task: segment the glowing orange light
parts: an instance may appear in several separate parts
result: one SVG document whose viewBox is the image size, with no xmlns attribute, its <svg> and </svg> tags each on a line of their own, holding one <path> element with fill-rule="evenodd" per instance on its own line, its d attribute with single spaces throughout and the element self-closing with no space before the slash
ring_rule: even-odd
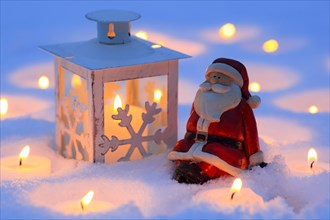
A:
<svg viewBox="0 0 330 220">
<path fill-rule="evenodd" d="M 28 156 L 30 151 L 30 148 L 27 144 L 22 150 L 19 155 L 19 164 L 21 167 L 22 163 L 23 157 L 25 160 Z"/>
<path fill-rule="evenodd" d="M 230 23 L 228 23 L 224 25 L 218 30 L 218 33 L 222 38 L 227 39 L 231 38 L 235 35 L 236 31 L 236 27 L 232 24 Z"/>
<path fill-rule="evenodd" d="M 279 46 L 278 42 L 276 40 L 272 39 L 270 40 L 269 40 L 263 43 L 263 50 L 268 53 L 272 53 L 277 51 Z"/>
<path fill-rule="evenodd" d="M 135 35 L 135 36 L 145 40 L 148 40 L 148 34 L 146 32 L 142 31 L 138 31 Z"/>
<path fill-rule="evenodd" d="M 162 91 L 157 89 L 157 90 L 154 91 L 154 100 L 153 101 L 157 103 L 159 103 L 161 99 L 162 95 Z"/>
<path fill-rule="evenodd" d="M 92 201 L 94 195 L 94 191 L 92 190 L 90 191 L 81 199 L 80 204 L 83 211 L 87 205 L 90 204 L 91 200 Z"/>
<path fill-rule="evenodd" d="M 116 109 L 121 108 L 122 108 L 122 103 L 121 99 L 119 95 L 117 95 L 115 96 L 114 105 L 114 112 L 117 113 L 118 113 L 118 110 Z"/>
<path fill-rule="evenodd" d="M 45 89 L 49 88 L 49 80 L 47 76 L 41 76 L 38 81 L 39 88 L 41 89 Z"/>
<path fill-rule="evenodd" d="M 317 153 L 315 149 L 313 148 L 311 148 L 308 152 L 307 158 L 309 163 L 311 163 L 310 166 L 311 170 L 313 168 L 313 164 L 317 161 Z"/>
</svg>

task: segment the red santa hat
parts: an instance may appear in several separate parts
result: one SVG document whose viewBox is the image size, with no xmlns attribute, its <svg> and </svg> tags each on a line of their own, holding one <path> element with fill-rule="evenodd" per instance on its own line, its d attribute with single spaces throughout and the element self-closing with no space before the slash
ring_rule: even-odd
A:
<svg viewBox="0 0 330 220">
<path fill-rule="evenodd" d="M 206 71 L 206 79 L 212 73 L 216 72 L 220 72 L 233 79 L 236 83 L 241 89 L 242 95 L 242 97 L 246 99 L 247 103 L 252 107 L 250 108 L 256 108 L 260 105 L 261 101 L 260 97 L 255 95 L 251 96 L 251 95 L 248 89 L 249 85 L 249 80 L 248 76 L 247 71 L 244 65 L 238 61 L 231 59 L 223 58 L 219 58 L 215 60 L 214 60 L 212 64 L 208 66 L 207 70 Z"/>
</svg>

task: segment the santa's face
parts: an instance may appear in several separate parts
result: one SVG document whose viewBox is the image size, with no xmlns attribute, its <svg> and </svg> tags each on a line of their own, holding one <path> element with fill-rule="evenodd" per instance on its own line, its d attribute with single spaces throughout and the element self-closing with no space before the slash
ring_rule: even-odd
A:
<svg viewBox="0 0 330 220">
<path fill-rule="evenodd" d="M 194 105 L 195 110 L 198 115 L 202 118 L 210 122 L 217 122 L 221 120 L 221 116 L 224 112 L 233 108 L 237 106 L 240 102 L 242 97 L 240 87 L 235 83 L 233 79 L 221 73 L 217 72 L 209 74 L 206 81 L 200 85 L 200 88 L 197 93 L 195 98 Z"/>
<path fill-rule="evenodd" d="M 228 86 L 232 83 L 234 83 L 234 82 L 231 78 L 227 76 L 222 73 L 218 72 L 214 72 L 214 73 L 209 74 L 207 78 L 207 81 L 211 83 L 212 84 L 219 84 L 223 85 Z"/>
</svg>

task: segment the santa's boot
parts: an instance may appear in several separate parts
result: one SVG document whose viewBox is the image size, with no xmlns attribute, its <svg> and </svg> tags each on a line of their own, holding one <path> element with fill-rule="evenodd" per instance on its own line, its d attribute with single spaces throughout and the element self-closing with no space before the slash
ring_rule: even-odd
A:
<svg viewBox="0 0 330 220">
<path fill-rule="evenodd" d="M 195 163 L 187 162 L 181 162 L 176 168 L 173 177 L 173 179 L 177 180 L 179 183 L 196 184 L 202 184 L 206 182 L 210 179 L 201 168 L 196 165 Z"/>
</svg>

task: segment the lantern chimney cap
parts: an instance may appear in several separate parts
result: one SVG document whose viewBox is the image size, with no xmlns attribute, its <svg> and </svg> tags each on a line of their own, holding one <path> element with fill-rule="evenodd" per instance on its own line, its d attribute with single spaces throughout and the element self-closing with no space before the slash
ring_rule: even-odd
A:
<svg viewBox="0 0 330 220">
<path fill-rule="evenodd" d="M 86 14 L 86 18 L 93 21 L 97 21 L 97 36 L 99 42 L 103 44 L 111 45 L 118 44 L 123 44 L 127 43 L 131 41 L 130 25 L 130 21 L 136 20 L 142 17 L 138 13 L 122 10 L 101 10 L 92 12 Z"/>
<path fill-rule="evenodd" d="M 140 18 L 142 16 L 139 14 L 134 12 L 123 10 L 97 10 L 99 11 L 94 11 L 86 14 L 86 18 L 90 20 L 103 23 L 120 22 L 127 22 L 136 20 Z"/>
</svg>

